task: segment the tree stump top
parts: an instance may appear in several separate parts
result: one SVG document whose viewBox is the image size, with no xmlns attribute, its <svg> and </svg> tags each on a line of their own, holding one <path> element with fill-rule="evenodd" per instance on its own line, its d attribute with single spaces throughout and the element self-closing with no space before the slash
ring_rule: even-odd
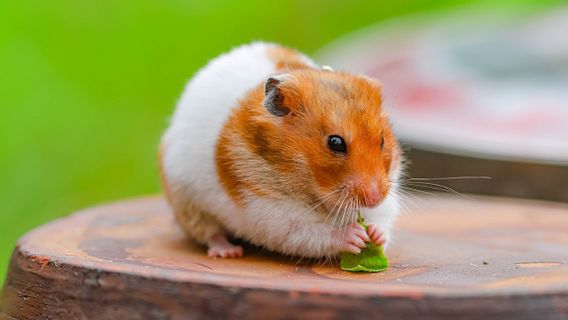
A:
<svg viewBox="0 0 568 320">
<path fill-rule="evenodd" d="M 468 315 L 497 315 L 527 318 L 545 315 L 568 315 L 568 205 L 486 197 L 472 199 L 436 196 L 418 200 L 411 211 L 401 217 L 394 232 L 395 236 L 387 254 L 392 265 L 386 272 L 372 274 L 356 274 L 340 270 L 337 263 L 324 265 L 282 256 L 246 246 L 243 259 L 213 259 L 206 256 L 205 249 L 188 242 L 174 224 L 172 215 L 162 197 L 150 197 L 95 207 L 52 222 L 30 232 L 20 239 L 13 256 L 4 292 L 4 313 L 19 319 L 33 318 L 48 314 L 57 318 L 82 316 L 104 318 L 143 319 L 182 319 L 189 315 L 208 317 L 253 315 L 258 318 L 273 316 L 296 317 L 307 312 L 315 312 L 324 318 L 349 314 L 363 316 L 383 314 L 390 319 L 415 317 L 422 319 Z"/>
</svg>

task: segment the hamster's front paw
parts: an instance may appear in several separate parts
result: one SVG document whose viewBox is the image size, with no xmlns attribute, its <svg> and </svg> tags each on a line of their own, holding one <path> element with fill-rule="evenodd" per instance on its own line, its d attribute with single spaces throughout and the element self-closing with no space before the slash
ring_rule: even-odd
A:
<svg viewBox="0 0 568 320">
<path fill-rule="evenodd" d="M 340 231 L 339 235 L 340 239 L 340 251 L 344 251 L 351 252 L 356 254 L 360 253 L 362 248 L 365 248 L 366 244 L 370 239 L 365 230 L 360 224 L 356 223 L 347 226 L 344 230 Z"/>
<path fill-rule="evenodd" d="M 384 232 L 380 229 L 378 225 L 374 224 L 369 224 L 367 228 L 367 231 L 371 241 L 374 243 L 378 245 L 384 245 L 386 241 L 386 236 Z"/>
</svg>

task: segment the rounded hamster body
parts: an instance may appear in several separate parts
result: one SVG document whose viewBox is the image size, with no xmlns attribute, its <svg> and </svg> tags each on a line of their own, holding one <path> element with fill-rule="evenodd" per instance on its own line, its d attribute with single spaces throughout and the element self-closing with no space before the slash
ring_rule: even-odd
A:
<svg viewBox="0 0 568 320">
<path fill-rule="evenodd" d="M 265 248 L 285 254 L 313 258 L 333 256 L 343 251 L 359 252 L 368 240 L 382 244 L 389 240 L 394 219 L 399 211 L 396 189 L 401 167 L 402 154 L 381 106 L 380 87 L 377 81 L 366 77 L 319 68 L 312 60 L 294 50 L 267 43 L 255 43 L 239 47 L 214 59 L 191 79 L 187 85 L 160 146 L 160 162 L 162 182 L 168 200 L 181 227 L 190 238 L 208 246 L 208 255 L 219 257 L 240 257 L 244 250 L 228 241 L 232 237 L 238 237 Z M 370 226 L 367 233 L 355 222 L 358 208 Z"/>
</svg>

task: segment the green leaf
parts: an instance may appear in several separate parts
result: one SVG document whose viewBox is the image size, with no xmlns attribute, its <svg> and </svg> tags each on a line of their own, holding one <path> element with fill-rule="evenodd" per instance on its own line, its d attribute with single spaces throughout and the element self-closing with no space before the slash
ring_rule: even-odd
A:
<svg viewBox="0 0 568 320">
<path fill-rule="evenodd" d="M 365 248 L 358 254 L 347 252 L 342 253 L 340 266 L 342 270 L 357 272 L 378 272 L 386 270 L 389 264 L 387 258 L 384 254 L 381 246 L 371 243 L 367 243 L 367 247 Z"/>
<path fill-rule="evenodd" d="M 349 253 L 351 252 L 345 252 L 341 254 L 341 258 L 340 267 L 342 270 L 354 272 L 380 272 L 386 270 L 389 265 L 388 259 L 384 254 L 381 246 L 373 243 L 367 243 L 365 248 L 363 248 L 359 254 Z M 358 223 L 362 225 L 366 231 L 368 226 L 364 223 L 362 215 L 358 212 Z"/>
</svg>

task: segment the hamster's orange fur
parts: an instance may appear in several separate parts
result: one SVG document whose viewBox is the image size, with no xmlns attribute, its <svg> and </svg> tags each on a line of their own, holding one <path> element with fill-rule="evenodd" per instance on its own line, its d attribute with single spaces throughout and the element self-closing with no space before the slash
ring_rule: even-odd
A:
<svg viewBox="0 0 568 320">
<path fill-rule="evenodd" d="M 290 80 L 283 83 L 281 90 L 284 96 L 284 105 L 291 108 L 291 113 L 283 117 L 277 117 L 269 114 L 263 105 L 264 93 L 264 84 L 260 84 L 242 100 L 225 125 L 216 148 L 216 164 L 221 182 L 228 193 L 238 204 L 245 204 L 247 192 L 259 196 L 279 197 L 288 196 L 313 203 L 351 180 L 352 184 L 352 194 L 356 195 L 362 205 L 366 196 L 364 189 L 374 179 L 381 178 L 378 182 L 381 199 L 386 196 L 390 188 L 389 173 L 392 161 L 398 162 L 401 155 L 387 119 L 382 113 L 379 83 L 371 79 L 340 72 L 329 72 L 307 67 L 297 57 L 292 49 L 272 51 L 271 56 L 280 67 L 288 71 Z M 340 135 L 346 140 L 348 147 L 347 155 L 336 155 L 327 149 L 327 137 L 334 134 Z M 250 165 L 252 170 L 241 167 L 244 162 Z M 379 147 L 384 137 L 384 148 Z M 239 162 L 238 170 L 235 161 Z"/>
</svg>

